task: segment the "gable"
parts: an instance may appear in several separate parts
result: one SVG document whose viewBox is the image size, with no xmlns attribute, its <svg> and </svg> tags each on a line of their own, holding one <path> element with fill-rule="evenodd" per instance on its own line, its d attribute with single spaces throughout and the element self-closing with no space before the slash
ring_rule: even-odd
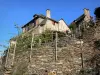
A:
<svg viewBox="0 0 100 75">
<path fill-rule="evenodd" d="M 69 27 L 67 25 L 63 19 L 62 18 L 59 22 L 59 30 L 61 31 L 65 31 L 63 32 L 67 31 L 70 31 Z"/>
</svg>

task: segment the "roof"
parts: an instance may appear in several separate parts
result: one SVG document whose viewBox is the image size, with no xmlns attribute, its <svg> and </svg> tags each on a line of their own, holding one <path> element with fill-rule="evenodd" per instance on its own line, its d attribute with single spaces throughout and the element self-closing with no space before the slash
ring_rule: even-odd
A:
<svg viewBox="0 0 100 75">
<path fill-rule="evenodd" d="M 75 23 L 78 23 L 82 21 L 83 19 L 84 21 L 85 15 L 83 13 L 82 15 L 75 20 L 74 19 Z"/>
<path fill-rule="evenodd" d="M 47 19 L 45 19 L 38 25 L 42 25 L 41 26 L 46 24 Z"/>
<path fill-rule="evenodd" d="M 33 17 L 35 18 L 33 19 L 26 24 L 21 27 L 23 28 L 27 26 L 31 23 L 33 23 L 36 18 L 40 18 L 38 17 L 45 19 L 38 25 L 42 24 L 40 25 L 44 25 L 46 23 L 47 19 L 51 20 L 57 23 L 59 22 L 55 20 L 47 17 L 45 15 L 39 14 L 41 15 L 35 14 Z"/>
<path fill-rule="evenodd" d="M 36 17 L 34 16 L 39 17 L 46 19 L 44 18 L 57 22 L 57 23 L 59 22 L 51 18 L 49 18 L 42 14 L 38 15 L 39 14 L 36 14 L 32 17 Z"/>
<path fill-rule="evenodd" d="M 65 22 L 66 26 L 67 24 L 63 18 L 59 19 L 62 20 Z"/>
<path fill-rule="evenodd" d="M 83 21 L 85 17 L 85 14 L 83 14 L 80 16 L 69 25 L 69 27 L 72 27 L 76 25 L 76 26 L 80 25 L 78 24 Z"/>
<path fill-rule="evenodd" d="M 26 24 L 21 27 L 23 28 L 29 25 L 29 24 L 34 22 L 34 19 L 33 19 Z"/>
</svg>

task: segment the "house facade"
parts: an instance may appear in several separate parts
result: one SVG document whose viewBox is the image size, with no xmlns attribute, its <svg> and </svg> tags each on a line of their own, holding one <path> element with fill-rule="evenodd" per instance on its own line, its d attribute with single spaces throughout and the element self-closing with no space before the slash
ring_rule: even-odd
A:
<svg viewBox="0 0 100 75">
<path fill-rule="evenodd" d="M 34 15 L 32 20 L 23 26 L 22 27 L 23 33 L 24 33 L 32 29 L 33 29 L 33 32 L 37 34 L 44 32 L 46 30 L 57 31 L 64 32 L 68 31 L 66 32 L 70 32 L 70 29 L 69 28 L 63 19 L 62 19 L 58 21 L 55 20 L 51 18 L 50 10 L 48 8 L 46 11 L 46 16 L 45 16 L 41 14 L 40 15 L 36 14 Z"/>
<path fill-rule="evenodd" d="M 91 16 L 90 15 L 89 9 L 84 8 L 84 13 L 72 22 L 69 26 L 69 28 L 72 28 L 73 32 L 76 36 L 81 36 L 82 35 L 82 31 L 87 28 L 88 28 L 90 23 L 94 21 L 91 20 L 93 20 Z"/>
</svg>

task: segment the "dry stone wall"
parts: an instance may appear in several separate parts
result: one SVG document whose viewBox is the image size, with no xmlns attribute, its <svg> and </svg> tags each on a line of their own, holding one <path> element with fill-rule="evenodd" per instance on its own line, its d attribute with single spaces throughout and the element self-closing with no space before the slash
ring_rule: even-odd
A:
<svg viewBox="0 0 100 75">
<path fill-rule="evenodd" d="M 95 65 L 94 60 L 92 60 L 97 53 L 99 54 L 100 52 L 94 48 L 94 43 L 98 38 L 99 40 L 99 28 L 100 26 L 97 27 L 93 26 L 94 27 L 90 27 L 84 31 L 83 36 L 83 40 L 82 38 L 83 44 L 80 44 L 80 39 L 75 38 L 66 36 L 67 37 L 59 38 L 58 37 L 57 52 L 55 48 L 56 47 L 55 42 L 55 39 L 53 44 L 52 42 L 52 46 L 51 47 L 51 43 L 47 45 L 43 46 L 33 47 L 32 52 L 31 60 L 29 62 L 30 57 L 30 53 L 31 49 L 30 47 L 26 49 L 21 48 L 17 48 L 16 53 L 17 53 L 15 57 L 14 66 L 12 71 L 12 75 L 32 75 L 30 74 L 44 75 L 45 70 L 49 71 L 47 72 L 54 71 L 58 74 L 56 75 L 93 75 L 91 74 L 95 75 L 94 71 L 92 70 L 95 70 L 96 64 Z M 17 52 L 20 51 L 22 52 Z M 96 62 L 96 59 L 95 60 Z"/>
</svg>

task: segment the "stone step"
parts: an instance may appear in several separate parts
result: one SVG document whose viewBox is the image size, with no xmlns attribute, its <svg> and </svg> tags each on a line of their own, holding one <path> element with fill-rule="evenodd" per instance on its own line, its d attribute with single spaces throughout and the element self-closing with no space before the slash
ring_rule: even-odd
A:
<svg viewBox="0 0 100 75">
<path fill-rule="evenodd" d="M 7 71 L 11 71 L 13 69 L 11 68 L 9 69 L 7 69 Z"/>
<path fill-rule="evenodd" d="M 12 72 L 10 71 L 6 71 L 5 74 L 10 74 Z"/>
<path fill-rule="evenodd" d="M 3 74 L 6 75 L 11 75 L 12 68 L 7 68 L 5 73 Z"/>
<path fill-rule="evenodd" d="M 12 75 L 10 74 L 3 74 L 6 75 Z"/>
</svg>

